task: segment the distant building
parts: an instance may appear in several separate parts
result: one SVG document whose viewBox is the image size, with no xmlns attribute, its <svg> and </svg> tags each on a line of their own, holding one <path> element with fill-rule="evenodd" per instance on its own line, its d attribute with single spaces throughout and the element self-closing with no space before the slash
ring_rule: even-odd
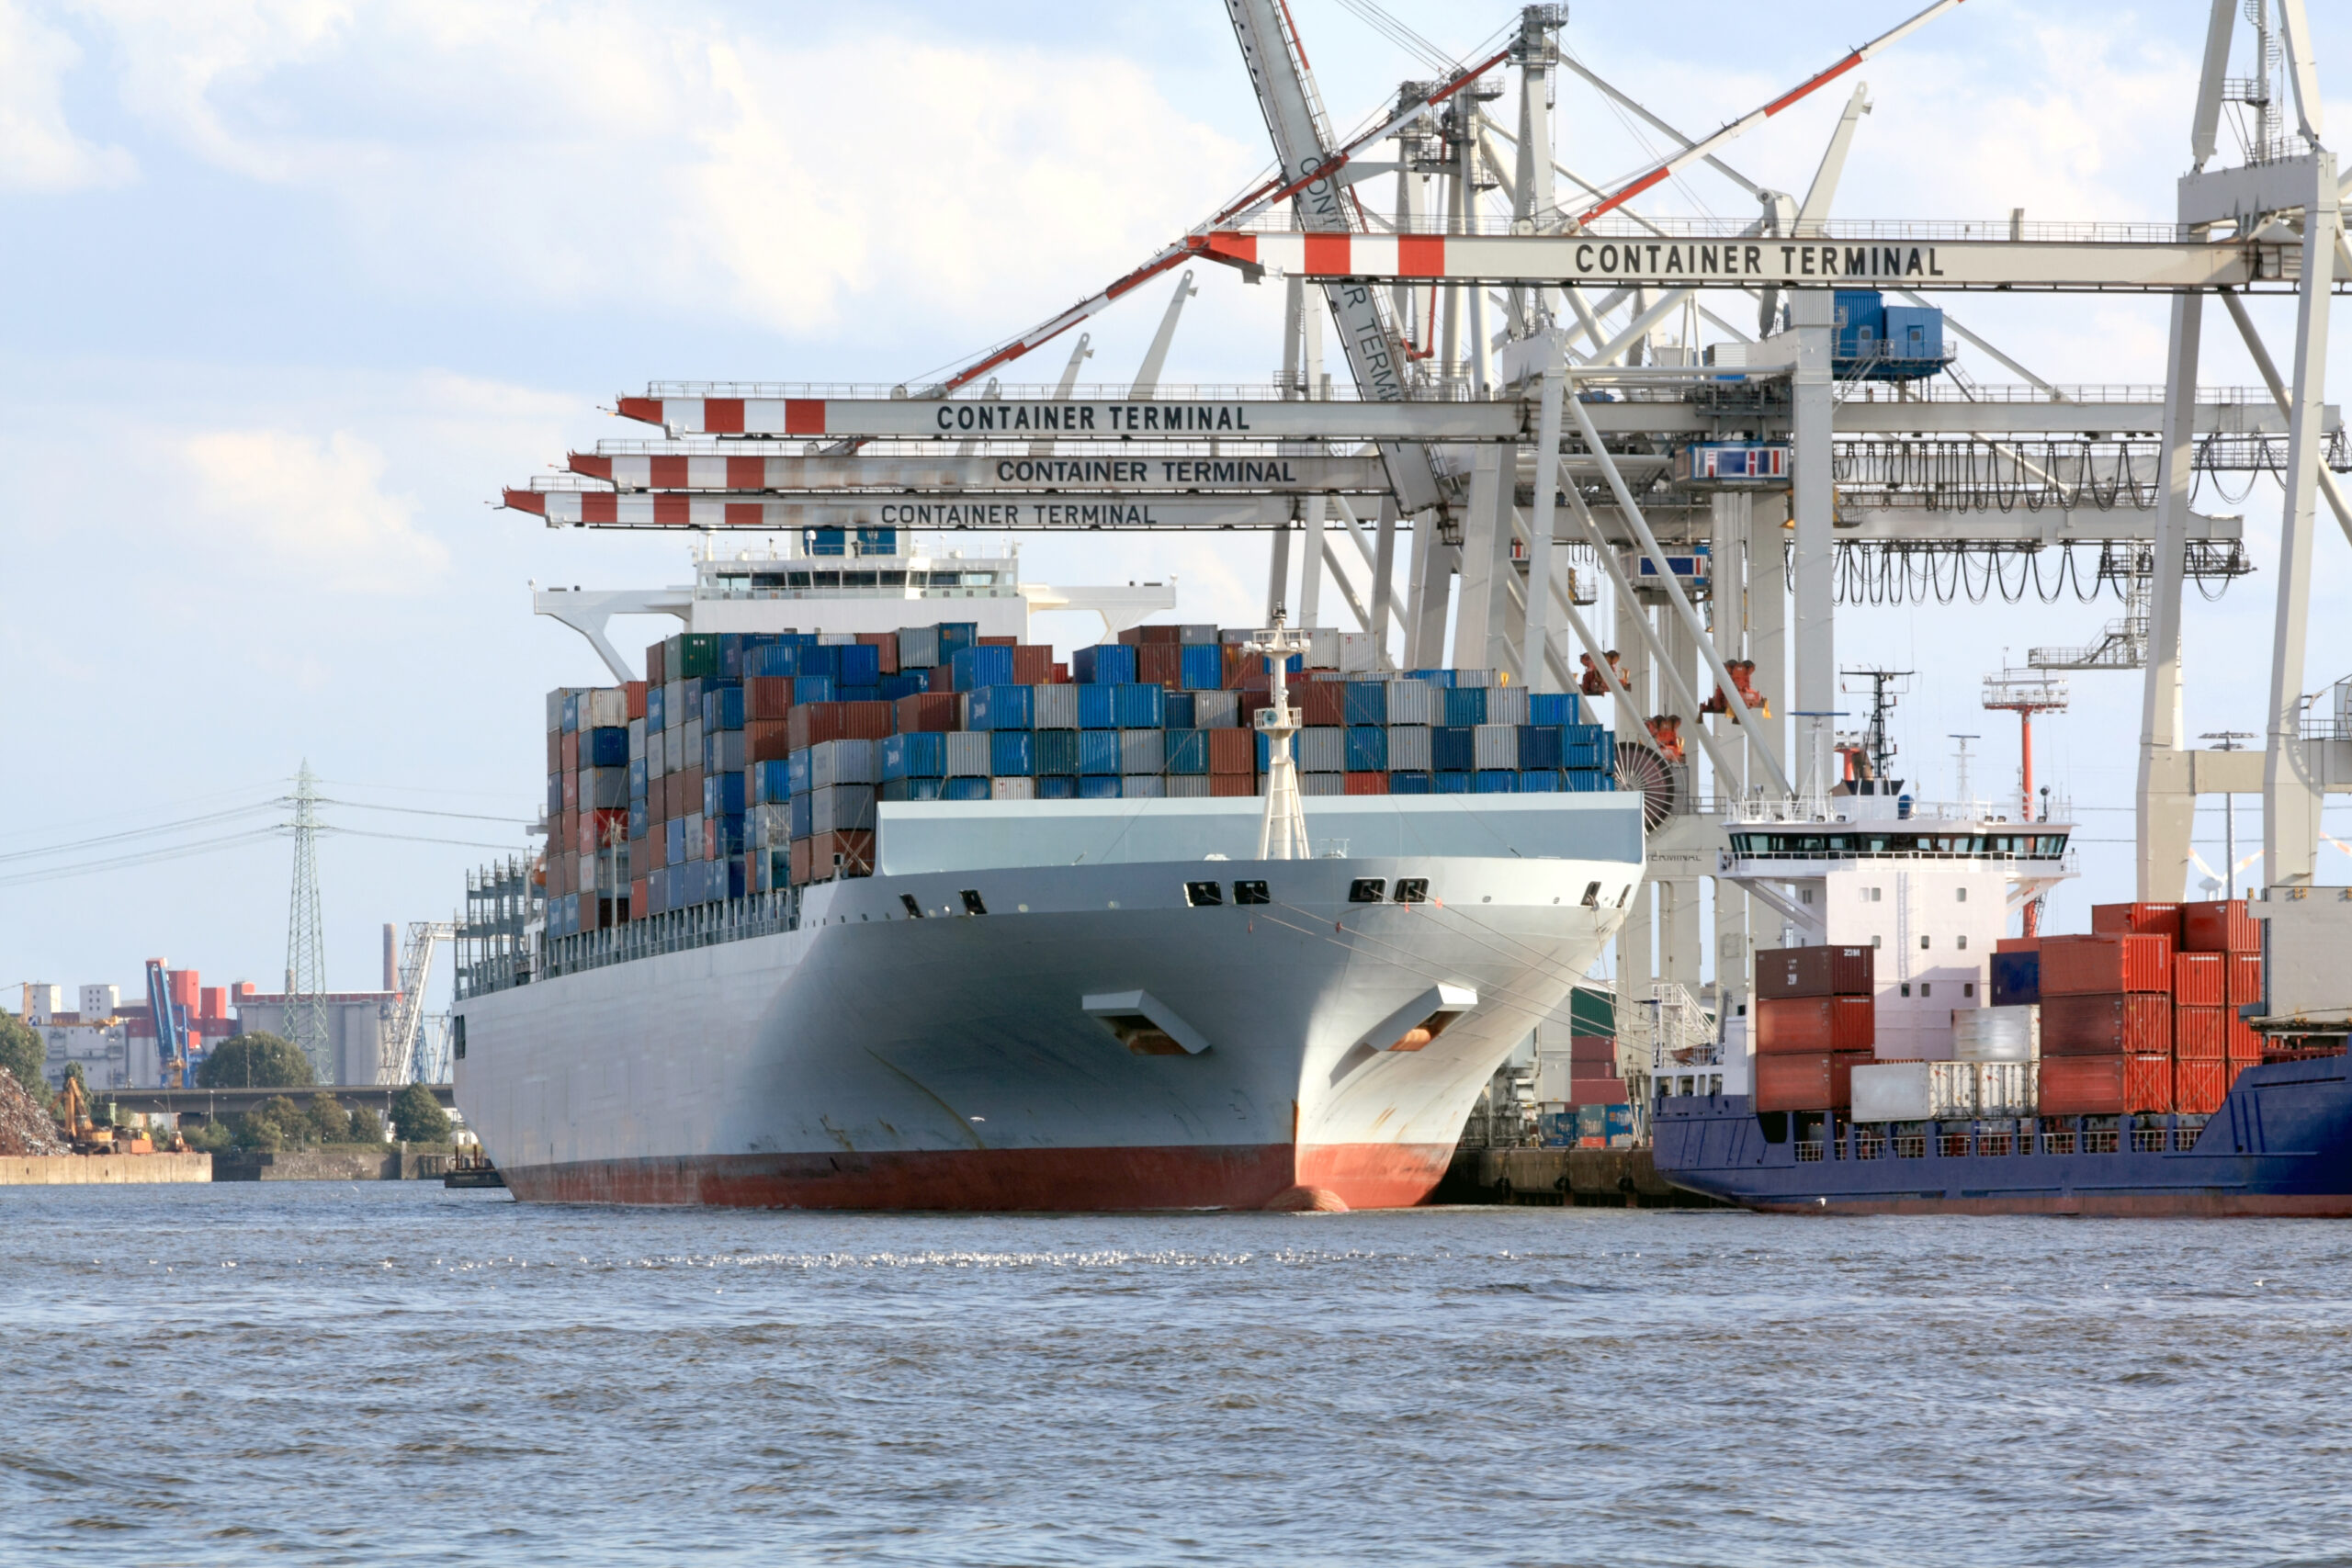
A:
<svg viewBox="0 0 2352 1568">
<path fill-rule="evenodd" d="M 397 991 L 328 993 L 322 997 L 328 1027 L 323 1060 L 314 1057 L 312 1068 L 322 1082 L 352 1085 L 378 1083 L 379 1067 L 392 1048 L 390 1037 L 399 993 Z M 262 994 L 240 986 L 232 999 L 243 1032 L 270 1032 L 292 1039 L 288 998 L 283 994 Z"/>
<path fill-rule="evenodd" d="M 69 1065 L 79 1063 L 85 1081 L 93 1090 L 158 1087 L 163 1079 L 157 1034 L 143 980 L 136 987 L 88 984 L 78 987 L 80 1011 L 64 1011 L 65 990 L 60 985 L 39 983 L 25 986 L 23 1018 L 45 1044 L 44 1074 L 52 1089 L 62 1087 Z M 197 970 L 166 970 L 166 982 L 191 1031 L 189 1077 L 219 1043 L 245 1032 L 273 1032 L 291 1039 L 285 995 L 259 993 L 249 981 L 227 987 L 200 987 Z M 323 998 L 328 1025 L 327 1047 L 311 1063 L 322 1083 L 375 1084 L 380 1066 L 393 1048 L 390 1037 L 399 992 L 389 988 L 379 992 L 330 993 Z M 141 999 L 125 1003 L 125 990 Z"/>
</svg>

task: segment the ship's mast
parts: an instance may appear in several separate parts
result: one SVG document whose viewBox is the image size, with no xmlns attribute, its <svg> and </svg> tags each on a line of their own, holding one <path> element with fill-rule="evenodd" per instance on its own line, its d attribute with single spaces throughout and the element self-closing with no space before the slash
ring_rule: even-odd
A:
<svg viewBox="0 0 2352 1568">
<path fill-rule="evenodd" d="M 1245 645 L 1248 651 L 1267 657 L 1272 703 L 1256 713 L 1253 726 L 1268 748 L 1266 796 L 1257 855 L 1260 860 L 1309 858 L 1309 850 L 1291 746 L 1300 726 L 1287 700 L 1287 660 L 1292 654 L 1304 652 L 1310 644 L 1306 635 L 1285 631 L 1283 613 L 1277 607 L 1272 627 Z"/>
</svg>

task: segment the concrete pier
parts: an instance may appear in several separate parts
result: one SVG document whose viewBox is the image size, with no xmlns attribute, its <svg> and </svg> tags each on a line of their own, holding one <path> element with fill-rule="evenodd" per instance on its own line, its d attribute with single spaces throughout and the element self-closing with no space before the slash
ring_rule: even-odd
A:
<svg viewBox="0 0 2352 1568">
<path fill-rule="evenodd" d="M 1429 1201 L 1437 1203 L 1664 1208 L 1716 1208 L 1731 1206 L 1717 1200 L 1676 1188 L 1658 1178 L 1649 1149 L 1458 1148 L 1445 1177 Z"/>
<path fill-rule="evenodd" d="M 213 1179 L 212 1156 L 202 1153 L 136 1155 L 0 1156 L 0 1185 L 27 1186 L 208 1182 Z"/>
</svg>

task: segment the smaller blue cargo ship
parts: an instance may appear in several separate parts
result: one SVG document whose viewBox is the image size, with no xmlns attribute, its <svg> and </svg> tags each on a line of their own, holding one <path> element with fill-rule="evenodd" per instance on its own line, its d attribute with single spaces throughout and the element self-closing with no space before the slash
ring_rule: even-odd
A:
<svg viewBox="0 0 2352 1568">
<path fill-rule="evenodd" d="M 2209 1117 L 2132 1115 L 1857 1124 L 1833 1111 L 1756 1113 L 1747 1095 L 1667 1096 L 1657 1100 L 1652 1122 L 1657 1174 L 1677 1185 L 1762 1212 L 2352 1217 L 2352 1061 L 2339 1049 L 2249 1066 L 2238 1075 L 2220 1111 Z"/>
</svg>

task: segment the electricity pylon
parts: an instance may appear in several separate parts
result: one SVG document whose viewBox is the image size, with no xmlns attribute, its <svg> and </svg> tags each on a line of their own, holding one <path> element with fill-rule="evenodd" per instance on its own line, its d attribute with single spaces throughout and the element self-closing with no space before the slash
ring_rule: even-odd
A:
<svg viewBox="0 0 2352 1568">
<path fill-rule="evenodd" d="M 292 827 L 294 852 L 287 949 L 286 1016 L 289 1039 L 309 1057 L 319 1082 L 336 1082 L 325 997 L 322 924 L 315 849 L 318 826 L 316 781 L 305 759 L 298 774 Z"/>
</svg>

